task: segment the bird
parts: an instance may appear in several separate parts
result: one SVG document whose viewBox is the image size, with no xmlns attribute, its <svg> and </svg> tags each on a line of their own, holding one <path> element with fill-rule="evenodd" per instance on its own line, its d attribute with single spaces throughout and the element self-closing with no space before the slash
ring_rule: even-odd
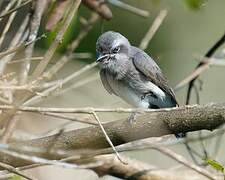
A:
<svg viewBox="0 0 225 180">
<path fill-rule="evenodd" d="M 108 92 L 108 93 L 113 94 L 119 97 L 129 104 L 135 107 L 140 108 L 144 108 L 157 109 L 162 108 L 177 107 L 178 103 L 176 99 L 175 94 L 171 87 L 169 85 L 167 80 L 164 76 L 161 70 L 154 60 L 146 53 L 142 50 L 137 47 L 131 45 L 128 39 L 124 36 L 118 32 L 111 31 L 107 31 L 100 35 L 96 43 L 96 53 L 97 57 L 96 61 L 100 68 L 100 76 L 102 83 L 104 87 Z"/>
</svg>

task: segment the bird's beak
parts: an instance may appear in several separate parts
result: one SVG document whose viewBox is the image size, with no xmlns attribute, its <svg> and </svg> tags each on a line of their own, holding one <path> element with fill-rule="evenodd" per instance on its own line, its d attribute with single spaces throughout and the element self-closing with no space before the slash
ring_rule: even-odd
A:
<svg viewBox="0 0 225 180">
<path fill-rule="evenodd" d="M 96 62 L 99 62 L 105 59 L 110 57 L 110 54 L 104 54 L 106 55 L 101 55 L 98 57 L 97 58 Z"/>
</svg>

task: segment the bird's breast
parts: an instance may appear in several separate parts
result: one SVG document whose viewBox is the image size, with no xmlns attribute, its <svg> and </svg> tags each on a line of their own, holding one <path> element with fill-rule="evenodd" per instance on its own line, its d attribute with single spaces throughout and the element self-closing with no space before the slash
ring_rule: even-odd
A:
<svg viewBox="0 0 225 180">
<path fill-rule="evenodd" d="M 136 107 L 148 108 L 149 107 L 149 103 L 146 99 L 142 99 L 142 93 L 137 91 L 130 86 L 124 79 L 118 80 L 116 79 L 112 76 L 108 74 L 106 76 L 108 82 L 110 86 L 113 90 L 117 96 L 118 96 L 128 103 Z"/>
</svg>

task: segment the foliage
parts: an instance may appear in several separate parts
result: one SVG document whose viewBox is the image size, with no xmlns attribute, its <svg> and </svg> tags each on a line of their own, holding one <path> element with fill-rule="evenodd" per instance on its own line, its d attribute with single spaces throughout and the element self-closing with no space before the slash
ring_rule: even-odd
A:
<svg viewBox="0 0 225 180">
<path fill-rule="evenodd" d="M 208 158 L 204 160 L 206 161 L 205 162 L 209 165 L 216 170 L 221 172 L 224 173 L 224 166 L 220 163 L 213 159 L 209 158 Z"/>
<path fill-rule="evenodd" d="M 191 9 L 196 10 L 200 9 L 204 4 L 205 4 L 206 0 L 186 0 L 186 3 Z"/>
<path fill-rule="evenodd" d="M 18 175 L 15 175 L 11 177 L 10 180 L 24 180 L 24 178 Z"/>
</svg>

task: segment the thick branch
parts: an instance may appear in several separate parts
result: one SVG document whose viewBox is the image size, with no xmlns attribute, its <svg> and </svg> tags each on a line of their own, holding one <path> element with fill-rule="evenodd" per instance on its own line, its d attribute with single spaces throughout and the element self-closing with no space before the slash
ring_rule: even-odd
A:
<svg viewBox="0 0 225 180">
<path fill-rule="evenodd" d="M 155 167 L 153 167 L 148 164 L 132 159 L 123 157 L 127 163 L 126 165 L 122 163 L 117 159 L 115 155 L 103 155 L 95 157 L 96 160 L 103 162 L 103 165 L 92 169 L 101 176 L 108 174 L 124 179 L 148 180 L 154 179 L 163 180 L 172 180 L 176 179 L 189 180 L 191 176 L 192 178 L 193 179 L 200 179 L 202 180 L 209 179 L 204 176 L 195 172 L 195 171 L 180 169 L 159 169 Z M 218 180 L 223 178 L 218 176 Z"/>
<path fill-rule="evenodd" d="M 132 141 L 149 137 L 154 137 L 161 136 L 173 133 L 187 132 L 201 130 L 203 129 L 212 130 L 223 124 L 225 121 L 225 104 L 207 104 L 209 105 L 175 108 L 169 109 L 156 111 L 143 114 L 137 117 L 135 123 L 131 124 L 127 121 L 127 119 L 111 122 L 104 124 L 104 127 L 113 144 L 117 145 Z M 45 148 L 58 148 L 62 149 L 71 150 L 85 148 L 94 149 L 105 148 L 109 146 L 101 130 L 98 126 L 94 126 L 86 128 L 60 133 L 60 135 L 55 135 L 33 140 L 23 142 L 19 144 Z M 8 164 L 13 164 L 14 167 L 31 164 L 22 160 L 15 160 L 15 158 L 7 157 L 0 152 L 0 161 L 4 162 Z M 35 154 L 39 156 L 46 157 L 46 154 Z M 53 158 L 59 158 L 58 156 Z"/>
</svg>

